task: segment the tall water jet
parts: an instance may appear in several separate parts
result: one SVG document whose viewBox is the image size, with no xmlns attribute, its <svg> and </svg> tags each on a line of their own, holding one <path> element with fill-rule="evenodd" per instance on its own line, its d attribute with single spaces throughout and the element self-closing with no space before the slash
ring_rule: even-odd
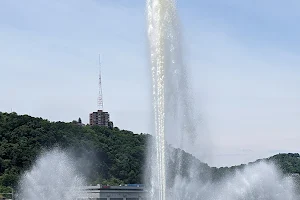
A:
<svg viewBox="0 0 300 200">
<path fill-rule="evenodd" d="M 154 198 L 161 200 L 166 200 L 166 178 L 165 155 L 165 88 L 164 90 L 165 82 L 165 76 L 164 76 L 166 64 L 166 57 L 165 57 L 167 49 L 165 41 L 167 37 L 169 37 L 167 29 L 171 20 L 172 20 L 174 2 L 171 0 L 147 0 L 148 28 L 148 34 L 151 56 L 151 64 L 153 87 L 153 95 L 154 115 L 156 143 L 155 149 L 156 159 L 152 160 L 157 164 L 154 167 L 154 173 L 152 173 L 152 187 L 155 182 L 158 188 L 151 187 L 157 192 Z"/>
<path fill-rule="evenodd" d="M 195 132 L 194 122 L 189 93 L 186 74 L 186 70 L 182 59 L 178 27 L 178 23 L 176 11 L 176 5 L 174 0 L 147 0 L 148 39 L 149 40 L 151 67 L 152 72 L 154 116 L 155 132 L 155 143 L 151 153 L 153 157 L 151 159 L 152 173 L 151 177 L 152 198 L 162 200 L 166 199 L 166 179 L 167 175 L 166 166 L 166 152 L 165 139 L 173 136 L 164 134 L 172 132 L 175 140 L 175 146 L 183 149 L 192 143 L 195 137 L 191 137 Z M 181 163 L 177 163 L 177 171 L 180 171 Z M 189 137 L 182 137 L 185 133 Z M 184 116 L 185 120 L 179 120 L 183 118 Z M 179 162 L 181 158 L 177 158 Z M 181 157 L 181 154 L 177 155 Z"/>
</svg>

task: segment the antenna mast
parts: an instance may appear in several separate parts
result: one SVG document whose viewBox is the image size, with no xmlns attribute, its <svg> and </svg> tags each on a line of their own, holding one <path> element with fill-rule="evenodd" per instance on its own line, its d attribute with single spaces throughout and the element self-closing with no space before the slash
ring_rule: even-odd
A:
<svg viewBox="0 0 300 200">
<path fill-rule="evenodd" d="M 99 110 L 103 110 L 103 99 L 102 88 L 101 73 L 101 56 L 99 53 L 99 91 L 98 102 L 98 106 Z"/>
</svg>

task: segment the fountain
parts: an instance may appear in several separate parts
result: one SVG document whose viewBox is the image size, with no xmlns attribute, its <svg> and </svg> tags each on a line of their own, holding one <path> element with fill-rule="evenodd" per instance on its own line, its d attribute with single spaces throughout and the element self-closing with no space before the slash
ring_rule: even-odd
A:
<svg viewBox="0 0 300 200">
<path fill-rule="evenodd" d="M 78 188 L 82 186 L 86 185 L 83 178 L 79 176 L 75 168 L 75 165 L 71 158 L 66 153 L 56 149 L 53 150 L 48 152 L 41 155 L 37 160 L 35 164 L 30 171 L 26 172 L 21 179 L 19 184 L 18 193 L 15 199 L 22 200 L 55 200 L 53 199 L 62 200 L 72 200 L 77 198 L 78 192 Z"/>
<path fill-rule="evenodd" d="M 295 200 L 300 198 L 296 196 L 293 180 L 289 177 L 285 177 L 273 164 L 259 163 L 236 172 L 232 175 L 217 182 L 210 180 L 199 180 L 198 173 L 200 170 L 195 163 L 189 163 L 188 167 L 182 161 L 182 153 L 175 154 L 166 146 L 166 141 L 172 140 L 174 146 L 184 150 L 195 152 L 196 148 L 201 149 L 206 143 L 207 139 L 202 132 L 199 138 L 198 119 L 194 111 L 188 81 L 186 68 L 183 61 L 180 40 L 179 22 L 177 16 L 175 0 L 147 0 L 147 11 L 148 33 L 153 89 L 153 97 L 155 136 L 155 142 L 150 146 L 148 154 L 148 162 L 151 167 L 150 172 L 151 175 L 149 199 L 156 200 L 180 200 L 185 199 L 190 200 L 194 199 L 209 200 L 280 200 L 284 199 L 289 200 Z M 170 185 L 167 180 L 171 169 L 175 169 L 175 181 Z M 180 174 L 182 170 L 188 171 L 185 178 Z M 174 160 L 175 166 L 168 166 L 169 160 Z"/>
<path fill-rule="evenodd" d="M 294 192 L 294 184 L 292 178 L 286 177 L 277 169 L 275 165 L 262 162 L 237 171 L 232 175 L 215 182 L 209 179 L 201 180 L 198 175 L 201 170 L 196 163 L 182 163 L 183 152 L 174 150 L 165 144 L 168 139 L 173 139 L 174 146 L 187 151 L 196 150 L 192 147 L 200 149 L 207 143 L 207 137 L 198 137 L 197 118 L 192 104 L 186 69 L 182 57 L 180 42 L 179 25 L 176 12 L 175 0 L 147 0 L 148 31 L 153 87 L 153 96 L 155 131 L 155 143 L 151 144 L 149 153 L 150 179 L 146 184 L 150 184 L 149 200 L 190 200 L 194 199 L 209 200 L 293 200 L 300 199 Z M 86 185 L 83 178 L 79 176 L 75 168 L 75 164 L 67 154 L 57 149 L 40 155 L 32 169 L 24 174 L 20 181 L 16 200 L 72 200 L 78 197 L 78 188 Z M 175 174 L 174 182 L 169 184 L 170 166 Z M 168 164 L 170 160 L 174 161 L 174 167 Z M 186 176 L 181 175 L 182 170 L 186 170 Z"/>
</svg>

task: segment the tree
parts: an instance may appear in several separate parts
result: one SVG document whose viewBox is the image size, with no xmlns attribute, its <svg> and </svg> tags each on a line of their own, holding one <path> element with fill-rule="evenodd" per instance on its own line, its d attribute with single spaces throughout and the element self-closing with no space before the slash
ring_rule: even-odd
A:
<svg viewBox="0 0 300 200">
<path fill-rule="evenodd" d="M 154 138 L 150 135 L 144 134 L 135 134 L 130 131 L 122 130 L 116 127 L 112 129 L 98 126 L 79 126 L 80 118 L 73 123 L 53 122 L 39 118 L 31 117 L 27 115 L 18 115 L 14 113 L 9 114 L 0 112 L 0 186 L 15 187 L 22 173 L 31 167 L 33 163 L 43 150 L 58 147 L 74 154 L 76 162 L 78 162 L 78 171 L 87 172 L 83 174 L 86 178 L 88 183 L 122 184 L 139 183 L 143 183 L 144 174 L 149 175 L 148 171 L 152 167 L 146 164 L 146 147 L 148 142 L 154 142 Z M 169 184 L 173 184 L 175 179 L 176 174 L 188 178 L 188 171 L 191 163 L 195 164 L 195 168 L 199 169 L 195 176 L 203 181 L 208 180 L 218 181 L 233 173 L 238 169 L 241 169 L 248 165 L 242 165 L 222 168 L 210 167 L 193 156 L 179 149 L 175 149 L 168 145 L 166 151 L 173 152 L 166 155 L 173 155 L 174 160 L 166 156 L 166 162 L 168 166 L 169 172 L 167 179 Z M 300 154 L 279 154 L 264 160 L 275 162 L 284 174 L 300 174 Z"/>
</svg>

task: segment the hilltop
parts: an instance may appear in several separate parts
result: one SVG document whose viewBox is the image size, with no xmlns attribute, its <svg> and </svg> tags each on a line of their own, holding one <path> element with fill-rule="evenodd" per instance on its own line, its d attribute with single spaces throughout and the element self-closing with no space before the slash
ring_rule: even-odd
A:
<svg viewBox="0 0 300 200">
<path fill-rule="evenodd" d="M 37 118 L 26 115 L 18 115 L 15 113 L 0 113 L 0 184 L 2 192 L 7 187 L 15 187 L 21 174 L 30 168 L 40 153 L 55 147 L 59 147 L 69 152 L 81 163 L 79 170 L 85 171 L 85 175 L 90 183 L 114 184 L 131 183 L 143 183 L 143 169 L 147 170 L 149 166 L 145 165 L 147 140 L 151 140 L 151 136 L 147 134 L 135 134 L 131 131 L 121 130 L 116 127 L 112 129 L 103 127 L 93 126 L 82 126 L 72 122 L 68 123 L 62 122 L 51 122 L 41 118 Z M 173 157 L 182 154 L 182 164 L 180 169 L 171 168 L 172 173 L 168 179 L 169 184 L 173 182 L 175 172 L 179 170 L 182 176 L 187 176 L 189 163 L 194 163 L 199 171 L 197 175 L 203 180 L 218 180 L 237 169 L 240 169 L 247 165 L 219 168 L 211 167 L 195 158 L 195 157 L 179 149 L 174 149 L 169 146 L 167 151 L 172 151 Z M 284 174 L 300 174 L 300 158 L 299 154 L 279 154 L 269 158 L 256 161 L 255 163 L 260 161 L 275 162 Z M 167 159 L 168 166 L 176 166 L 177 160 Z M 87 173 L 84 169 L 89 169 Z"/>
</svg>

